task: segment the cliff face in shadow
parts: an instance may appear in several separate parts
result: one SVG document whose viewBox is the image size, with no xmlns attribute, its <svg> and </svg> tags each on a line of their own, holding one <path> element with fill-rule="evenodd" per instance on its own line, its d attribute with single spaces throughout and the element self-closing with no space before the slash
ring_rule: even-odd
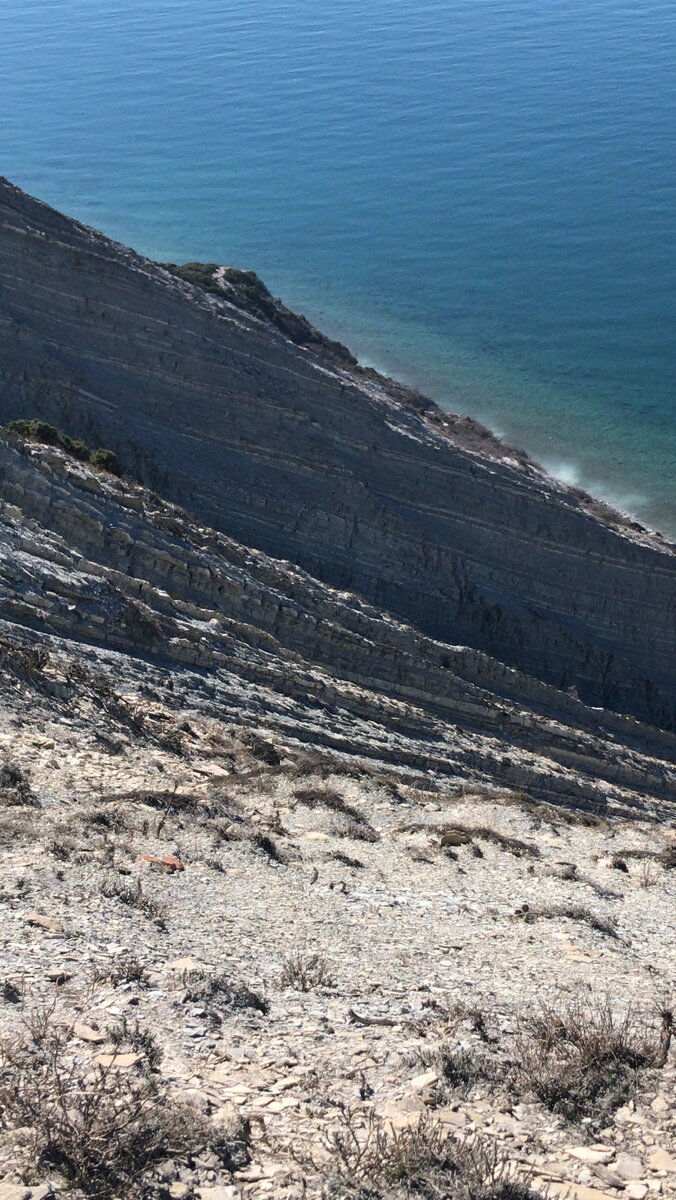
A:
<svg viewBox="0 0 676 1200">
<path fill-rule="evenodd" d="M 134 477 L 239 542 L 293 562 L 322 582 L 354 592 L 450 648 L 463 644 L 562 690 L 575 687 L 581 699 L 672 729 L 676 721 L 676 558 L 665 541 L 612 519 L 598 518 L 578 495 L 510 453 L 470 423 L 448 419 L 414 394 L 371 373 L 341 365 L 316 342 L 311 348 L 296 345 L 276 327 L 231 302 L 225 289 L 204 290 L 53 211 L 4 182 L 0 186 L 0 421 L 38 415 L 75 437 L 113 448 Z"/>
</svg>

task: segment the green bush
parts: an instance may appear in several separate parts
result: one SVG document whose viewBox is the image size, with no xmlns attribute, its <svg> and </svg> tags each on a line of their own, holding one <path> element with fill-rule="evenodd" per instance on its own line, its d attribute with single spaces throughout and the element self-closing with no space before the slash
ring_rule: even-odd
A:
<svg viewBox="0 0 676 1200">
<path fill-rule="evenodd" d="M 36 419 L 16 419 L 4 426 L 3 433 L 20 437 L 25 440 L 56 447 L 64 451 L 79 461 L 86 462 L 98 469 L 104 470 L 118 477 L 123 474 L 122 466 L 116 454 L 108 449 L 100 448 L 93 451 L 82 441 L 73 439 L 42 420 Z"/>
<path fill-rule="evenodd" d="M 121 464 L 117 456 L 113 451 L 104 448 L 100 448 L 90 453 L 89 460 L 91 465 L 97 468 L 102 469 L 116 476 L 121 476 L 123 472 Z"/>
<path fill-rule="evenodd" d="M 39 442 L 43 444 L 59 446 L 61 442 L 61 436 L 55 428 L 38 419 L 19 419 L 9 422 L 5 427 L 5 433 L 15 434 L 25 439 Z"/>
</svg>

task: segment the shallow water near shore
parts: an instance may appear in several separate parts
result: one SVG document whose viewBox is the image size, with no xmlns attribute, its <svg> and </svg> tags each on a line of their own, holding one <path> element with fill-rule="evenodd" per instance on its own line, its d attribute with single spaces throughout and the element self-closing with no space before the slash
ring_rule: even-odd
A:
<svg viewBox="0 0 676 1200">
<path fill-rule="evenodd" d="M 609 498 L 676 538 L 676 156 L 672 151 L 676 110 L 676 8 L 663 0 L 639 0 L 630 6 L 607 0 L 374 0 L 367 6 L 348 0 L 330 6 L 308 0 L 117 0 L 4 0 L 0 12 L 0 170 L 19 185 L 156 258 L 217 260 L 255 269 L 273 290 L 371 363 L 419 386 L 446 407 L 476 416 L 560 475 Z"/>
</svg>

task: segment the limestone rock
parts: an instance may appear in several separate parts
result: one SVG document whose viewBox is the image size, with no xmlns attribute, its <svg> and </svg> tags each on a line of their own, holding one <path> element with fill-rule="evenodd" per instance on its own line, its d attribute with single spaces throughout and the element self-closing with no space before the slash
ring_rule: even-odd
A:
<svg viewBox="0 0 676 1200">
<path fill-rule="evenodd" d="M 94 1044 L 100 1044 L 106 1041 L 106 1035 L 100 1031 L 86 1024 L 77 1021 L 73 1026 L 73 1032 L 74 1036 L 81 1040 Z"/>
<path fill-rule="evenodd" d="M 614 1156 L 614 1149 L 611 1147 L 577 1146 L 569 1149 L 569 1154 L 574 1158 L 584 1163 L 601 1164 L 607 1164 Z"/>
<path fill-rule="evenodd" d="M 97 1064 L 104 1068 L 110 1068 L 122 1070 L 127 1070 L 138 1064 L 142 1060 L 142 1055 L 132 1052 L 125 1052 L 123 1053 L 103 1053 L 98 1055 L 96 1059 Z"/>
<path fill-rule="evenodd" d="M 24 919 L 27 924 L 33 927 L 39 928 L 51 933 L 56 934 L 63 933 L 64 929 L 63 923 L 60 919 L 36 912 L 31 912 L 25 915 Z"/>
<path fill-rule="evenodd" d="M 676 1156 L 663 1148 L 658 1148 L 649 1155 L 649 1164 L 653 1171 L 665 1171 L 669 1173 L 676 1173 Z"/>
<path fill-rule="evenodd" d="M 639 1159 L 626 1153 L 620 1153 L 613 1165 L 613 1170 L 625 1180 L 638 1180 L 643 1176 L 644 1172 L 643 1165 Z"/>
</svg>

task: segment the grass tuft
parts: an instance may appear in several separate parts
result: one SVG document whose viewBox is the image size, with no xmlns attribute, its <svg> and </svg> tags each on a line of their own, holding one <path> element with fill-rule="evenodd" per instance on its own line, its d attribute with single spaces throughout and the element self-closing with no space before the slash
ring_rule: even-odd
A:
<svg viewBox="0 0 676 1200">
<path fill-rule="evenodd" d="M 320 988 L 333 986 L 333 982 L 327 962 L 323 957 L 316 953 L 307 953 L 299 952 L 287 958 L 283 964 L 280 979 L 281 988 L 290 988 L 305 993 Z"/>
</svg>

